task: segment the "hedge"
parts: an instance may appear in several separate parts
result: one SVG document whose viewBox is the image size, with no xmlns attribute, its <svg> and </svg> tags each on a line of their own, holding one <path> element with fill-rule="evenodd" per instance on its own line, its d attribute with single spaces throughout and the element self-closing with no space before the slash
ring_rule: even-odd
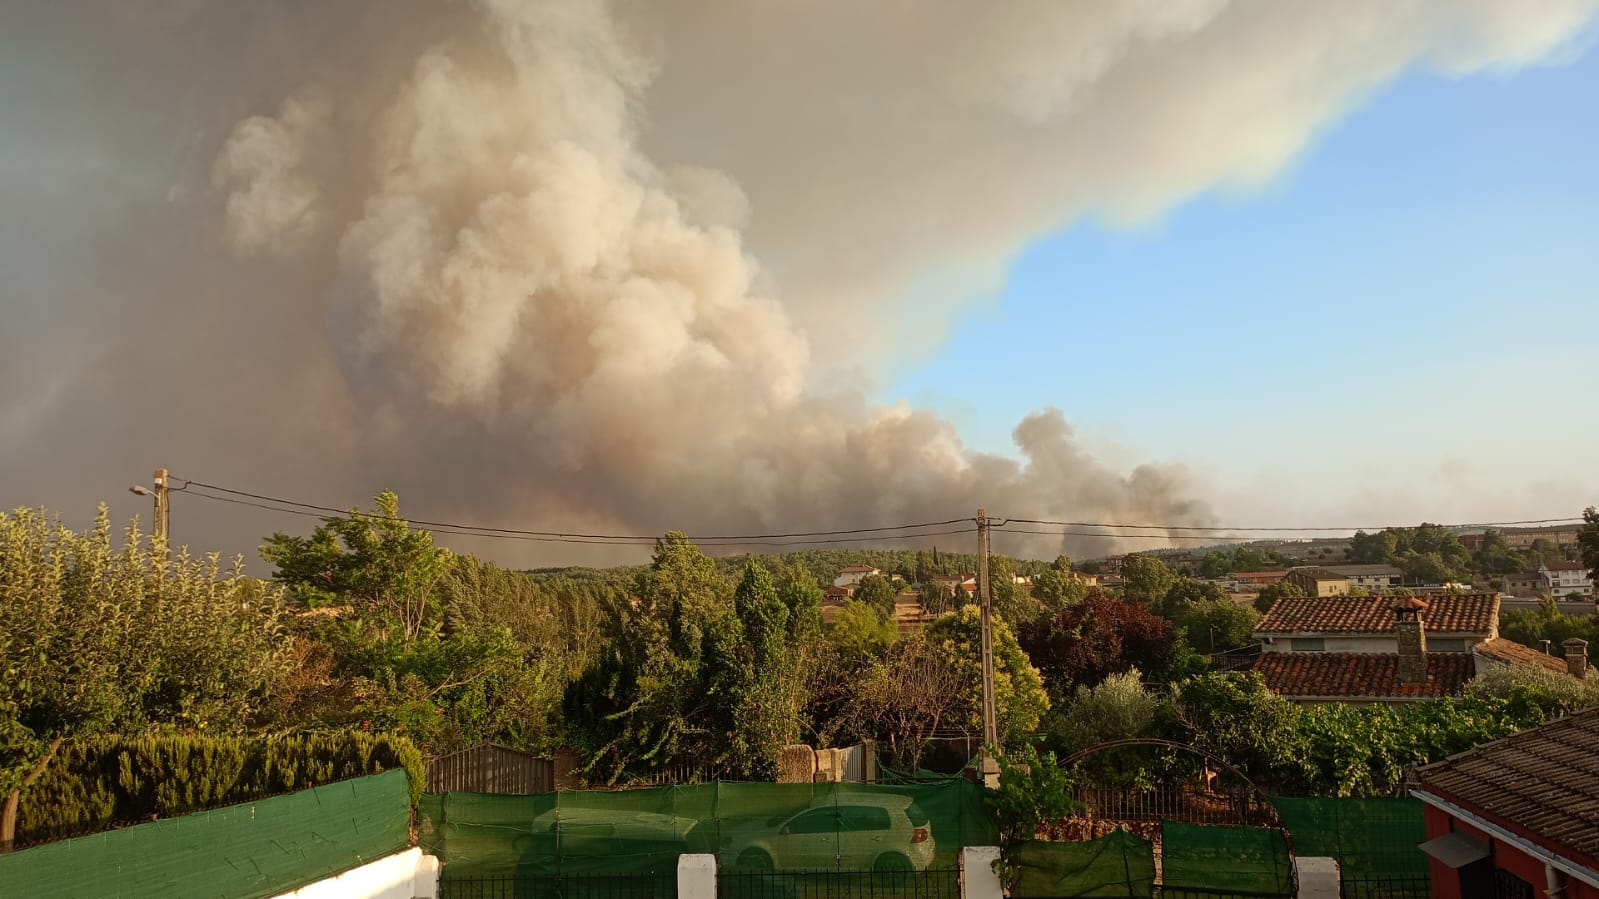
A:
<svg viewBox="0 0 1599 899">
<path fill-rule="evenodd" d="M 425 783 L 422 754 L 404 737 L 356 732 L 265 737 L 217 737 L 171 734 L 124 739 L 113 735 L 67 743 L 39 781 L 24 793 L 19 808 L 17 838 L 18 846 L 256 800 L 309 787 L 400 768 L 407 772 L 413 806 Z"/>
</svg>

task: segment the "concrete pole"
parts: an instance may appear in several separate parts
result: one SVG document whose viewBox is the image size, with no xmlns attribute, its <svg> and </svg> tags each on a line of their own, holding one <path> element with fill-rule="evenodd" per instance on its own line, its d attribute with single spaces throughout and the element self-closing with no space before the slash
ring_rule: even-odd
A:
<svg viewBox="0 0 1599 899">
<path fill-rule="evenodd" d="M 169 477 L 168 470 L 164 468 L 156 468 L 154 472 L 153 488 L 154 502 L 154 536 L 158 538 L 163 545 L 167 543 L 169 536 L 169 517 L 170 513 L 169 490 Z"/>
<path fill-rule="evenodd" d="M 998 766 L 993 754 L 999 751 L 993 651 L 992 602 L 989 556 L 989 524 L 984 510 L 977 510 L 978 539 L 978 589 L 980 606 L 984 744 L 982 756 L 982 772 L 985 784 L 991 787 L 998 787 Z"/>
</svg>

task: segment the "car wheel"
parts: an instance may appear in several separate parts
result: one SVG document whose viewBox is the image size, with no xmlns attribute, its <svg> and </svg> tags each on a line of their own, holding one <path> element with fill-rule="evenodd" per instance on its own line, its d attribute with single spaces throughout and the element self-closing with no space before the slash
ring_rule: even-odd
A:
<svg viewBox="0 0 1599 899">
<path fill-rule="evenodd" d="M 873 870 L 876 874 L 883 875 L 883 880 L 890 885 L 898 884 L 908 879 L 913 869 L 911 862 L 905 855 L 897 853 L 886 853 L 876 858 L 873 865 Z"/>
<path fill-rule="evenodd" d="M 747 849 L 738 856 L 735 867 L 739 869 L 765 873 L 771 873 L 774 869 L 773 862 L 769 854 L 762 850 L 756 849 Z"/>
</svg>

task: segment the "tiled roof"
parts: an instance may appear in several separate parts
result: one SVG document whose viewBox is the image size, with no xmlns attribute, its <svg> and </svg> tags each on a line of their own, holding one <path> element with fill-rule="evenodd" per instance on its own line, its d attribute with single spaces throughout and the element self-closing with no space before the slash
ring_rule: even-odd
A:
<svg viewBox="0 0 1599 899">
<path fill-rule="evenodd" d="M 1337 575 L 1346 577 L 1377 576 L 1399 577 L 1404 574 L 1399 568 L 1385 564 L 1354 564 L 1350 565 L 1329 566 L 1325 569 Z"/>
<path fill-rule="evenodd" d="M 1392 634 L 1395 617 L 1393 608 L 1399 598 L 1392 596 L 1333 596 L 1329 597 L 1283 597 L 1278 599 L 1256 627 L 1255 634 Z M 1443 594 L 1427 597 L 1428 608 L 1421 614 L 1429 633 L 1487 634 L 1496 626 L 1500 603 L 1496 593 L 1474 594 Z"/>
<path fill-rule="evenodd" d="M 1533 667 L 1540 667 L 1566 674 L 1568 670 L 1565 660 L 1501 637 L 1476 644 L 1472 647 L 1472 651 L 1498 662 L 1506 664 Z"/>
<path fill-rule="evenodd" d="M 1460 695 L 1475 672 L 1472 657 L 1467 653 L 1429 653 L 1427 657 L 1428 679 L 1426 684 L 1401 684 L 1398 677 L 1399 656 L 1394 653 L 1362 653 L 1268 652 L 1261 655 L 1254 667 L 1272 691 L 1284 696 L 1314 698 L 1418 698 Z"/>
<path fill-rule="evenodd" d="M 1323 567 L 1298 567 L 1290 570 L 1290 574 L 1296 574 L 1309 577 L 1316 580 L 1348 580 L 1345 576 Z"/>
<path fill-rule="evenodd" d="M 1569 853 L 1599 860 L 1599 756 L 1593 749 L 1599 745 L 1599 710 L 1588 710 L 1483 745 L 1419 769 L 1421 788 L 1472 810 L 1484 812 L 1514 824 Z"/>
<path fill-rule="evenodd" d="M 1563 561 L 1547 562 L 1543 566 L 1551 571 L 1575 571 L 1586 570 L 1587 566 L 1582 561 L 1573 561 L 1561 560 Z"/>
<path fill-rule="evenodd" d="M 1288 572 L 1285 568 L 1281 570 L 1255 571 L 1249 572 L 1239 572 L 1235 573 L 1234 578 L 1241 580 L 1279 580 L 1286 576 Z"/>
</svg>

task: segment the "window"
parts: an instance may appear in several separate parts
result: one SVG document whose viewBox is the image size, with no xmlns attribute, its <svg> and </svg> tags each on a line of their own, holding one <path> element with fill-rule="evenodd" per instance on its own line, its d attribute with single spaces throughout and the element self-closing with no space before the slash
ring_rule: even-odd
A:
<svg viewBox="0 0 1599 899">
<path fill-rule="evenodd" d="M 1510 872 L 1503 869 L 1496 868 L 1493 873 L 1493 899 L 1533 899 L 1533 889 L 1531 884 Z"/>
<path fill-rule="evenodd" d="M 1324 638 L 1293 638 L 1290 642 L 1290 651 L 1295 652 L 1325 652 Z"/>
<path fill-rule="evenodd" d="M 834 808 L 825 808 L 807 812 L 792 819 L 785 829 L 785 833 L 796 834 L 821 833 L 832 833 L 838 831 L 838 814 Z"/>
<path fill-rule="evenodd" d="M 1450 653 L 1461 653 L 1467 651 L 1464 638 L 1444 638 L 1440 639 L 1428 639 L 1427 648 L 1429 652 Z"/>
<path fill-rule="evenodd" d="M 839 811 L 839 828 L 844 831 L 859 831 L 888 830 L 891 826 L 889 813 L 885 808 L 876 806 L 840 806 Z"/>
</svg>

